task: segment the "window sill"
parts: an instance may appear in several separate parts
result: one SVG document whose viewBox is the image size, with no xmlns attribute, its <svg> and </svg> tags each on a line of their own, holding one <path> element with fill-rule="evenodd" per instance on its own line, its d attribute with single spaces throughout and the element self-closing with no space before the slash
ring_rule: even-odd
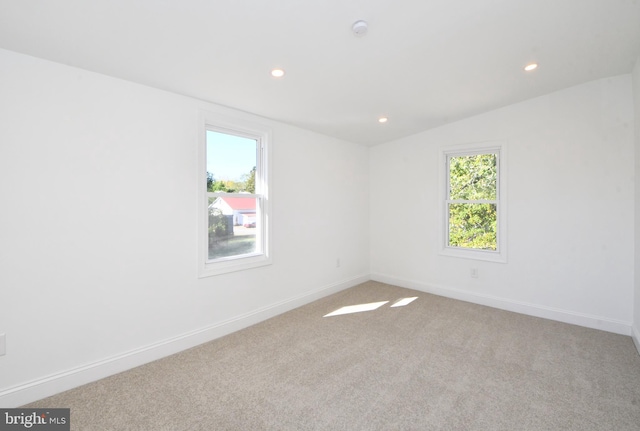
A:
<svg viewBox="0 0 640 431">
<path fill-rule="evenodd" d="M 443 256 L 462 258 L 468 259 L 494 262 L 501 263 L 508 263 L 504 252 L 502 253 L 495 251 L 478 250 L 453 247 L 446 247 L 438 253 Z"/>
<path fill-rule="evenodd" d="M 215 261 L 205 264 L 199 268 L 199 278 L 203 278 L 213 276 L 255 268 L 270 265 L 272 262 L 271 258 L 264 255 L 255 255 L 227 260 Z"/>
</svg>

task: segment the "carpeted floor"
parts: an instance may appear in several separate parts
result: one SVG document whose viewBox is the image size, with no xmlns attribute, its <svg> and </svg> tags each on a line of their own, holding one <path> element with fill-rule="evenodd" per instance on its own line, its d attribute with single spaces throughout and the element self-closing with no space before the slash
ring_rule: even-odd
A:
<svg viewBox="0 0 640 431">
<path fill-rule="evenodd" d="M 238 332 L 172 356 L 28 405 L 32 407 L 70 407 L 72 430 L 198 431 L 229 430 L 239 431 L 262 430 L 520 430 L 599 430 L 640 430 L 640 360 L 631 338 L 485 307 L 375 282 L 367 282 Z M 329 317 L 322 317 L 340 307 L 389 300 L 377 310 Z M 404 307 L 389 307 L 393 302 L 404 297 L 419 297 Z"/>
</svg>

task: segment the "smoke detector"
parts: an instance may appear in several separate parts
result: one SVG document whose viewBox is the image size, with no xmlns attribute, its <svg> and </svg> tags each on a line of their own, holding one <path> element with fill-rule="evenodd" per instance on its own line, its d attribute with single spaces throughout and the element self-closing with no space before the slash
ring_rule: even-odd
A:
<svg viewBox="0 0 640 431">
<path fill-rule="evenodd" d="M 359 20 L 354 23 L 352 27 L 352 31 L 354 32 L 355 36 L 360 37 L 364 36 L 367 32 L 368 26 L 367 22 L 363 20 Z"/>
</svg>

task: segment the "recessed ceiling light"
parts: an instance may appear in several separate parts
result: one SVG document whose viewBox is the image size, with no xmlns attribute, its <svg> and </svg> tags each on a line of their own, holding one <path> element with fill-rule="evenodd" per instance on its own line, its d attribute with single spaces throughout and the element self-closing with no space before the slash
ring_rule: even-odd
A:
<svg viewBox="0 0 640 431">
<path fill-rule="evenodd" d="M 386 117 L 380 117 L 379 119 L 378 117 L 378 122 L 383 124 L 388 122 L 388 118 Z"/>
<path fill-rule="evenodd" d="M 538 66 L 538 64 L 536 63 L 531 63 L 527 65 L 524 68 L 525 71 L 531 71 L 537 68 Z"/>
<path fill-rule="evenodd" d="M 276 68 L 271 70 L 271 74 L 273 77 L 280 78 L 284 76 L 285 72 L 284 70 L 279 68 Z"/>
</svg>

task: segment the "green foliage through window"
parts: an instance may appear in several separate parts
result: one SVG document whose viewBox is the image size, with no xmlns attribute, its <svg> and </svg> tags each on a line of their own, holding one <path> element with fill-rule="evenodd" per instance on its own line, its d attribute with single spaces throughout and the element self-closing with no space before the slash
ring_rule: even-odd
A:
<svg viewBox="0 0 640 431">
<path fill-rule="evenodd" d="M 256 168 L 255 166 L 247 173 L 242 175 L 241 179 L 237 181 L 231 180 L 216 180 L 213 173 L 207 171 L 207 192 L 241 193 L 242 192 L 255 193 L 255 180 Z"/>
<path fill-rule="evenodd" d="M 497 153 L 454 156 L 448 157 L 449 171 L 447 207 L 448 205 L 448 246 L 485 250 L 497 250 L 497 196 L 498 172 Z"/>
</svg>

